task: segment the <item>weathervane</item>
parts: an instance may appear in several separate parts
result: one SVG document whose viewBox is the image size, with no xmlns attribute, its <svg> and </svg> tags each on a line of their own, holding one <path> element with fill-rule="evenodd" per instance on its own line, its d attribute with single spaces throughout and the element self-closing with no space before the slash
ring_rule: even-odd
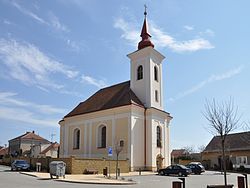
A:
<svg viewBox="0 0 250 188">
<path fill-rule="evenodd" d="M 147 7 L 145 3 L 144 5 L 145 10 L 144 12 L 145 18 L 147 14 Z"/>
</svg>

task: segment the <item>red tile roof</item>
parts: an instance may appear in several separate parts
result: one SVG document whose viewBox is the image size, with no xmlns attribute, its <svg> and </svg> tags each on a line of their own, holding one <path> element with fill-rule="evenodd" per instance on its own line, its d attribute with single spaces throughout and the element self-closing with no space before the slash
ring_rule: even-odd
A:
<svg viewBox="0 0 250 188">
<path fill-rule="evenodd" d="M 186 154 L 186 150 L 184 149 L 174 149 L 173 151 L 172 149 L 171 156 L 176 158 L 179 157 L 184 156 Z"/>
<path fill-rule="evenodd" d="M 26 132 L 26 133 L 22 135 L 17 137 L 10 140 L 9 141 L 20 139 L 22 139 L 20 140 L 27 139 L 40 140 L 47 141 L 49 144 L 49 141 L 36 134 L 33 132 Z"/>
<path fill-rule="evenodd" d="M 61 145 L 56 142 L 54 143 L 53 143 L 41 152 L 41 154 L 45 154 L 52 149 L 55 149 L 59 147 Z"/>
<path fill-rule="evenodd" d="M 65 116 L 65 118 L 88 113 L 109 109 L 122 106 L 134 104 L 138 105 L 144 108 L 143 104 L 134 93 L 130 88 L 130 81 L 128 81 L 118 84 L 105 88 L 101 89 L 98 91 L 93 95 L 83 102 L 82 102 L 77 106 L 69 113 Z"/>
<path fill-rule="evenodd" d="M 3 148 L 3 146 L 0 150 L 0 155 L 4 155 L 8 154 L 8 148 Z"/>
</svg>

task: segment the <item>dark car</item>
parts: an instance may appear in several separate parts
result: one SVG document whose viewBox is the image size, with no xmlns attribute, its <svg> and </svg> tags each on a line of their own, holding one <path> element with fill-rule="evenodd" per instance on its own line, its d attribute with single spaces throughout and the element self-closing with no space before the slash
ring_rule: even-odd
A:
<svg viewBox="0 0 250 188">
<path fill-rule="evenodd" d="M 174 175 L 183 176 L 187 176 L 192 173 L 191 169 L 190 169 L 183 165 L 181 165 L 175 164 L 177 165 L 173 165 L 166 167 L 168 168 L 160 169 L 158 172 L 159 175 Z"/>
<path fill-rule="evenodd" d="M 200 174 L 204 172 L 205 172 L 205 168 L 199 163 L 191 163 L 187 165 L 186 166 L 186 167 L 191 169 L 192 171 L 192 173 L 196 174 Z"/>
<path fill-rule="evenodd" d="M 22 170 L 29 171 L 30 169 L 30 164 L 25 160 L 16 160 L 11 164 L 11 168 L 12 172 L 14 170 Z"/>
</svg>

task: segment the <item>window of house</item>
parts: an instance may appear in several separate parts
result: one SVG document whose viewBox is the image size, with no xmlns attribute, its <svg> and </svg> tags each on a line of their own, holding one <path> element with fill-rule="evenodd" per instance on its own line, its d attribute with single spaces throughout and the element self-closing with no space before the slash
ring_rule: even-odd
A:
<svg viewBox="0 0 250 188">
<path fill-rule="evenodd" d="M 162 135 L 160 126 L 157 126 L 157 147 L 162 147 L 162 138 L 161 140 Z"/>
<path fill-rule="evenodd" d="M 236 159 L 236 164 L 239 165 L 246 165 L 247 163 L 247 156 L 237 156 Z"/>
<path fill-rule="evenodd" d="M 124 147 L 124 140 L 120 140 L 120 147 Z"/>
<path fill-rule="evenodd" d="M 137 69 L 137 80 L 139 80 L 143 79 L 143 67 L 141 64 Z"/>
<path fill-rule="evenodd" d="M 106 148 L 106 126 L 105 125 L 101 125 L 100 127 L 99 125 L 98 132 L 98 147 L 101 148 Z"/>
<path fill-rule="evenodd" d="M 158 70 L 157 66 L 154 66 L 154 80 L 158 82 Z"/>
<path fill-rule="evenodd" d="M 159 91 L 155 90 L 155 100 L 157 103 L 159 99 L 158 96 L 158 92 Z"/>
<path fill-rule="evenodd" d="M 73 135 L 73 149 L 79 149 L 80 147 L 80 131 L 78 128 L 74 130 Z"/>
</svg>

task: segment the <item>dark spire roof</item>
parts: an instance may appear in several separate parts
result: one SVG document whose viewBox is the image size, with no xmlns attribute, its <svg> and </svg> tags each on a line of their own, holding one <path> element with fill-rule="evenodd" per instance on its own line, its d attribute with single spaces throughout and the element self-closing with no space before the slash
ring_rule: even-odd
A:
<svg viewBox="0 0 250 188">
<path fill-rule="evenodd" d="M 154 48 L 154 44 L 152 43 L 150 39 L 151 37 L 150 33 L 149 35 L 147 20 L 146 16 L 147 16 L 146 6 L 145 4 L 145 9 L 144 16 L 145 14 L 143 26 L 141 31 L 141 35 L 140 35 L 142 39 L 141 40 L 138 44 L 138 50 L 139 50 L 146 47 L 151 46 Z"/>
<path fill-rule="evenodd" d="M 86 100 L 86 101 L 82 102 L 69 113 L 64 118 L 89 113 L 104 110 L 122 106 L 134 104 L 140 106 L 144 108 L 143 104 L 134 93 L 130 88 L 130 81 L 129 81 L 118 84 L 105 88 L 101 89 L 98 91 L 93 95 Z"/>
</svg>

